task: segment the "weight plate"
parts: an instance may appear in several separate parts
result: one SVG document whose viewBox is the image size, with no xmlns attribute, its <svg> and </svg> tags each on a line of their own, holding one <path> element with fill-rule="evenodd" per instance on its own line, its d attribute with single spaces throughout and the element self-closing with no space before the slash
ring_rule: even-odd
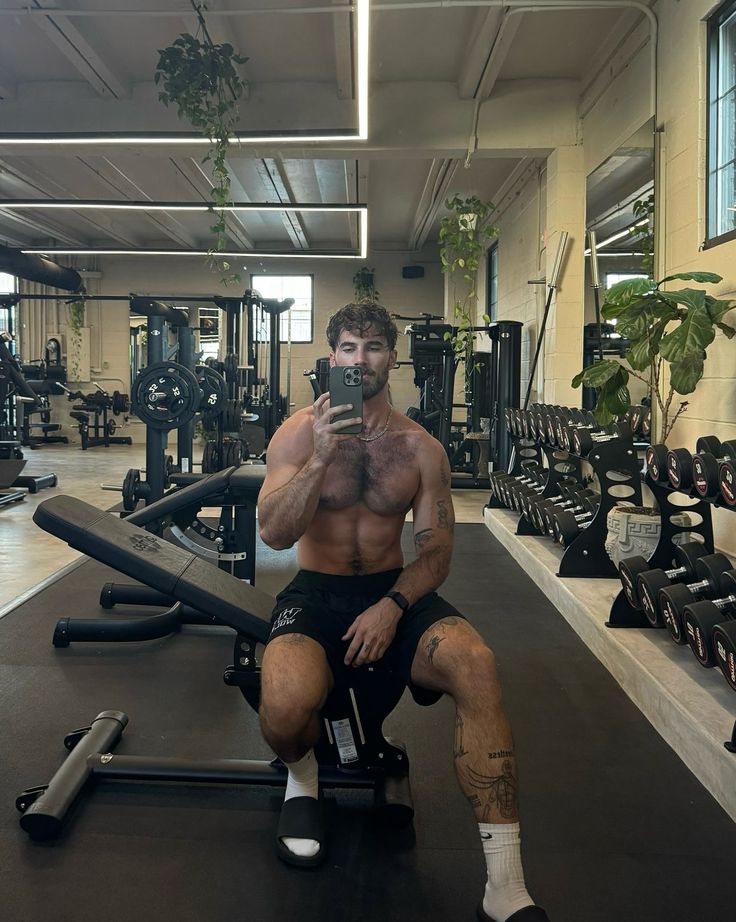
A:
<svg viewBox="0 0 736 922">
<path fill-rule="evenodd" d="M 195 374 L 203 394 L 200 406 L 200 410 L 209 414 L 219 413 L 228 399 L 228 392 L 226 380 L 213 368 L 207 365 L 197 365 L 195 369 Z"/>
<path fill-rule="evenodd" d="M 126 511 L 134 511 L 139 498 L 139 492 L 141 480 L 140 470 L 136 469 L 129 469 L 124 480 L 122 490 L 123 506 Z"/>
<path fill-rule="evenodd" d="M 108 419 L 106 426 L 107 436 L 113 436 L 117 428 L 117 425 L 114 419 Z"/>
<path fill-rule="evenodd" d="M 112 411 L 115 416 L 127 413 L 130 408 L 130 401 L 128 395 L 115 390 L 112 396 Z"/>
<path fill-rule="evenodd" d="M 199 408 L 202 395 L 197 379 L 193 372 L 181 364 L 173 362 L 161 362 L 148 367 L 140 372 L 134 384 L 132 398 L 132 405 L 135 413 L 144 423 L 155 429 L 166 431 L 183 426 L 191 420 Z"/>
</svg>

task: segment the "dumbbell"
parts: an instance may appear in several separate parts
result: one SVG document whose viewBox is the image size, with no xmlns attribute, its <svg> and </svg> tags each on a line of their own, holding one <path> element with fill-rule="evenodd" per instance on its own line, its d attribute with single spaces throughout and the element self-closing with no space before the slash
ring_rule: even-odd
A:
<svg viewBox="0 0 736 922">
<path fill-rule="evenodd" d="M 712 641 L 717 662 L 726 680 L 734 691 L 736 691 L 736 621 L 730 620 L 726 622 L 720 623 L 713 628 Z"/>
<path fill-rule="evenodd" d="M 645 558 L 636 556 L 622 560 L 619 564 L 619 573 L 625 595 L 632 608 L 640 611 L 642 607 L 637 577 L 641 575 L 644 581 L 653 572 L 657 574 L 648 586 L 651 595 L 655 597 L 659 589 L 670 584 L 695 575 L 695 565 L 697 560 L 709 553 L 704 544 L 696 541 L 690 541 L 675 547 L 673 557 L 676 566 L 668 570 L 653 570 Z"/>
<path fill-rule="evenodd" d="M 716 455 L 708 451 L 702 451 L 694 455 L 692 461 L 692 479 L 695 490 L 701 497 L 713 499 L 719 494 L 719 484 L 720 464 L 727 462 L 733 462 L 736 457 L 736 441 L 727 441 L 720 444 Z"/>
<path fill-rule="evenodd" d="M 584 411 L 577 408 L 572 408 L 567 412 L 559 415 L 555 418 L 554 425 L 555 440 L 557 445 L 564 446 L 564 433 L 570 427 L 583 427 L 589 424 L 589 420 Z"/>
<path fill-rule="evenodd" d="M 532 481 L 524 484 L 512 483 L 506 483 L 502 485 L 502 494 L 507 505 L 516 511 L 521 512 L 521 499 L 525 496 L 538 496 L 545 486 L 547 477 L 547 473 L 546 469 L 541 468 Z"/>
<path fill-rule="evenodd" d="M 540 482 L 546 473 L 546 469 L 533 460 L 521 463 L 525 471 L 524 475 L 516 475 L 500 474 L 491 480 L 492 491 L 505 505 L 510 505 L 510 491 L 512 487 L 524 487 Z"/>
<path fill-rule="evenodd" d="M 585 456 L 597 445 L 620 439 L 631 440 L 633 436 L 630 425 L 624 420 L 612 424 L 610 433 L 606 434 L 605 430 L 597 432 L 586 429 L 574 429 L 570 434 L 570 450 L 577 455 Z"/>
<path fill-rule="evenodd" d="M 637 578 L 637 588 L 642 610 L 652 626 L 662 626 L 666 623 L 676 640 L 676 628 L 665 621 L 660 606 L 660 596 L 663 592 L 668 604 L 668 618 L 674 623 L 682 624 L 681 615 L 685 604 L 700 596 L 717 591 L 721 575 L 732 567 L 731 563 L 724 554 L 716 553 L 702 556 L 695 561 L 695 582 L 671 585 L 665 571 L 656 569 L 640 574 Z"/>
<path fill-rule="evenodd" d="M 554 511 L 584 511 L 583 498 L 592 497 L 598 495 L 589 489 L 580 490 L 579 486 L 575 489 L 569 489 L 565 495 L 556 499 L 544 498 L 530 498 L 528 502 L 529 516 L 534 525 L 543 533 L 553 535 L 553 525 L 551 516 Z"/>
<path fill-rule="evenodd" d="M 665 444 L 654 444 L 647 447 L 645 454 L 646 467 L 648 475 L 656 482 L 665 484 L 669 482 L 667 459 L 668 449 Z"/>
<path fill-rule="evenodd" d="M 733 613 L 736 606 L 736 570 L 730 569 L 722 574 L 720 584 L 725 596 L 718 598 L 692 602 L 684 607 L 683 621 L 688 642 L 699 663 L 707 669 L 716 665 L 717 657 L 714 642 L 714 628 L 725 621 L 724 611 L 728 617 Z"/>
<path fill-rule="evenodd" d="M 549 515 L 553 533 L 553 539 L 563 547 L 568 547 L 572 542 L 591 522 L 595 516 L 599 506 L 599 498 L 596 493 L 593 497 L 584 497 L 581 501 L 583 510 L 578 514 L 570 510 L 552 511 Z"/>
<path fill-rule="evenodd" d="M 690 452 L 684 447 L 667 451 L 666 463 L 669 480 L 672 487 L 678 490 L 688 491 L 692 485 L 692 468 L 693 458 Z M 708 435 L 698 439 L 696 443 L 696 453 L 701 454 L 707 453 L 716 454 L 720 448 L 720 441 L 716 436 Z"/>
<path fill-rule="evenodd" d="M 719 469 L 719 486 L 721 498 L 728 506 L 732 507 L 736 506 L 736 465 L 732 460 L 721 462 Z"/>
<path fill-rule="evenodd" d="M 571 433 L 576 429 L 588 429 L 592 431 L 601 430 L 604 428 L 599 426 L 592 411 L 578 411 L 577 416 L 567 421 L 560 421 L 559 425 L 556 429 L 557 442 L 565 451 L 572 451 L 571 440 Z"/>
</svg>

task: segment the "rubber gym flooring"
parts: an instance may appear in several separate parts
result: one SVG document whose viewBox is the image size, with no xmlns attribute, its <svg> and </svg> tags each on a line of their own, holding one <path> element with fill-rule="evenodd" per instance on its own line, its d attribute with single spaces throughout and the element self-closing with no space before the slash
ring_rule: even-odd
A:
<svg viewBox="0 0 736 922">
<path fill-rule="evenodd" d="M 13 922 L 104 920 L 207 922 L 302 920 L 409 922 L 472 920 L 486 879 L 476 824 L 454 780 L 451 755 L 454 716 L 449 700 L 421 709 L 405 694 L 385 729 L 408 744 L 416 812 L 413 829 L 395 832 L 378 827 L 361 802 L 327 799 L 331 839 L 327 863 L 318 871 L 291 870 L 276 859 L 273 844 L 281 796 L 266 789 L 102 782 L 80 804 L 59 840 L 33 843 L 19 827 L 14 801 L 23 788 L 47 782 L 64 757 L 63 736 L 107 709 L 124 710 L 131 718 L 117 752 L 200 758 L 270 758 L 253 714 L 237 690 L 222 684 L 222 669 L 232 661 L 232 633 L 222 628 L 188 628 L 176 636 L 135 644 L 78 644 L 61 651 L 51 647 L 52 630 L 59 616 L 98 616 L 99 587 L 108 580 L 128 581 L 93 561 L 85 561 L 0 621 L 0 716 L 2 731 L 0 786 L 0 915 Z M 479 525 L 458 525 L 453 572 L 442 593 L 468 616 L 495 650 L 520 760 L 523 852 L 528 888 L 555 922 L 723 922 L 734 917 L 735 826 L 656 733 L 508 553 Z M 294 570 L 293 552 L 274 553 L 260 545 L 257 571 L 258 587 L 274 594 Z M 405 530 L 405 549 L 410 560 L 411 534 Z"/>
</svg>

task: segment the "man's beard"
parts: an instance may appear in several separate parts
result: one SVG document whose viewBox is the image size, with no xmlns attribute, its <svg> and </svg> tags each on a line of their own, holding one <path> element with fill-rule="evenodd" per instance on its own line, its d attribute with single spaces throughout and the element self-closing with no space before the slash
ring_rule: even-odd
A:
<svg viewBox="0 0 736 922">
<path fill-rule="evenodd" d="M 364 375 L 362 381 L 363 397 L 364 401 L 370 399 L 378 394 L 387 384 L 389 377 L 389 370 L 387 368 L 382 371 L 377 371 L 369 375 Z"/>
</svg>

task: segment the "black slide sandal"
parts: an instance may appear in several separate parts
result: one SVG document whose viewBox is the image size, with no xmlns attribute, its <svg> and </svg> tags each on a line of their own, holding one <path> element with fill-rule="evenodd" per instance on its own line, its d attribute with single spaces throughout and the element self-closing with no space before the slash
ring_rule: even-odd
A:
<svg viewBox="0 0 736 922">
<path fill-rule="evenodd" d="M 281 860 L 290 865 L 303 868 L 314 868 L 320 865 L 324 859 L 326 851 L 321 799 L 304 796 L 284 800 L 278 826 L 276 842 L 278 856 Z M 292 852 L 281 840 L 285 837 L 312 839 L 319 843 L 319 851 L 312 857 L 302 857 Z"/>
<path fill-rule="evenodd" d="M 549 919 L 544 910 L 536 906 L 528 906 L 512 914 L 505 922 L 549 922 Z M 496 922 L 484 910 L 481 902 L 477 909 L 477 915 L 480 922 Z"/>
</svg>

